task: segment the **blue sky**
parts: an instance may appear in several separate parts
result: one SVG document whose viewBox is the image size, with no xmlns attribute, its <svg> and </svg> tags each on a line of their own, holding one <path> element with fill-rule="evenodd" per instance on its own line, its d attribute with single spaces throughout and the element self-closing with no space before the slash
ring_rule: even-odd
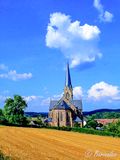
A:
<svg viewBox="0 0 120 160">
<path fill-rule="evenodd" d="M 11 97 L 16 94 L 23 96 L 27 100 L 28 106 L 27 111 L 48 111 L 49 103 L 50 99 L 55 99 L 60 97 L 63 91 L 65 82 L 65 70 L 66 62 L 69 61 L 71 69 L 71 78 L 74 89 L 74 96 L 78 99 L 82 97 L 83 103 L 83 110 L 87 111 L 100 108 L 120 108 L 120 49 L 119 45 L 120 41 L 120 12 L 119 8 L 120 2 L 119 0 L 109 2 L 108 0 L 81 0 L 77 1 L 73 0 L 69 1 L 69 0 L 60 1 L 48 0 L 41 1 L 37 0 L 23 0 L 19 1 L 13 0 L 1 0 L 0 3 L 0 106 L 3 107 L 4 102 L 7 97 Z"/>
</svg>

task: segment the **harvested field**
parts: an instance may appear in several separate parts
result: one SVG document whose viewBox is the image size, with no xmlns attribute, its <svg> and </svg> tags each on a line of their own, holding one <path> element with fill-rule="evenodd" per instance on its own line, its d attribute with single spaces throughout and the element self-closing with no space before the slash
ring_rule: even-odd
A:
<svg viewBox="0 0 120 160">
<path fill-rule="evenodd" d="M 120 138 L 118 138 L 99 136 L 86 134 L 82 134 L 73 132 L 60 131 L 56 130 L 44 129 L 12 127 L 8 127 L 0 126 L 0 150 L 7 155 L 12 157 L 13 159 L 17 160 L 120 160 Z"/>
</svg>

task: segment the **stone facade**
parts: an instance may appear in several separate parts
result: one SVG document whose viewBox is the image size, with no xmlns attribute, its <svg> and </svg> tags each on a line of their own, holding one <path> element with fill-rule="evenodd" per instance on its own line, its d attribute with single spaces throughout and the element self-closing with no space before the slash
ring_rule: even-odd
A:
<svg viewBox="0 0 120 160">
<path fill-rule="evenodd" d="M 54 100 L 53 99 L 50 103 L 49 113 L 49 117 L 48 119 L 49 125 L 54 126 L 69 126 L 73 127 L 75 123 L 80 123 L 81 126 L 83 118 L 82 113 L 82 100 L 73 100 L 73 92 L 71 80 L 69 68 L 69 64 L 67 64 L 66 77 L 66 81 L 64 91 L 63 97 L 59 100 L 58 101 Z"/>
<path fill-rule="evenodd" d="M 68 110 L 60 109 L 62 110 L 57 109 L 56 110 L 52 110 L 49 114 L 49 118 L 50 116 L 52 118 L 52 122 L 50 122 L 50 125 L 53 126 L 72 126 L 72 116 L 70 111 Z"/>
</svg>

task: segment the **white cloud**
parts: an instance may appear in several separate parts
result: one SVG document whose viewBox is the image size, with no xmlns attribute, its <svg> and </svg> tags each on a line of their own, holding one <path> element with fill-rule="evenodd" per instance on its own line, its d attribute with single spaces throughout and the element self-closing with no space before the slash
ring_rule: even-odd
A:
<svg viewBox="0 0 120 160">
<path fill-rule="evenodd" d="M 32 73 L 22 73 L 20 74 L 15 71 L 17 70 L 11 70 L 7 73 L 0 74 L 0 78 L 4 78 L 9 79 L 14 81 L 19 80 L 23 80 L 32 78 Z"/>
<path fill-rule="evenodd" d="M 0 95 L 0 102 L 4 102 L 8 97 L 3 95 Z M 1 107 L 1 106 L 0 105 L 0 107 Z"/>
<path fill-rule="evenodd" d="M 109 13 L 111 12 L 105 11 L 104 16 L 105 21 L 108 22 L 112 22 L 113 16 L 113 14 Z"/>
<path fill-rule="evenodd" d="M 68 30 L 73 36 L 80 38 L 84 40 L 90 40 L 95 38 L 99 36 L 97 35 L 101 32 L 100 31 L 97 26 L 93 26 L 91 25 L 85 24 L 82 26 L 81 26 L 79 21 L 74 21 L 76 22 L 70 23 Z"/>
<path fill-rule="evenodd" d="M 33 105 L 36 104 L 39 106 L 45 106 L 49 104 L 50 102 L 50 98 L 48 97 L 46 98 L 42 96 L 30 95 L 32 96 L 23 96 L 24 100 L 29 104 L 31 104 L 32 102 Z M 49 102 L 49 103 L 48 104 L 48 102 Z"/>
<path fill-rule="evenodd" d="M 94 0 L 94 7 L 98 10 L 102 12 L 103 10 L 103 6 L 100 1 L 101 0 Z"/>
<path fill-rule="evenodd" d="M 40 96 L 29 96 L 24 98 L 27 100 L 28 104 L 31 102 L 33 102 L 40 106 L 49 106 L 50 104 L 50 100 L 59 100 L 61 97 L 62 99 L 62 97 L 64 93 L 62 92 L 61 94 L 57 94 L 52 96 L 53 97 L 45 97 L 47 98 Z M 75 100 L 76 99 L 81 99 L 81 98 L 83 95 L 83 91 L 81 86 L 77 86 L 73 88 L 73 92 Z"/>
<path fill-rule="evenodd" d="M 50 47 L 51 48 L 55 48 L 60 49 L 63 54 L 64 54 L 65 58 L 69 59 L 71 64 L 71 67 L 75 67 L 84 62 L 92 62 L 96 60 L 98 58 L 100 58 L 100 53 L 98 48 L 97 45 L 99 38 L 100 31 L 98 27 L 96 26 L 87 24 L 81 25 L 80 21 L 77 20 L 77 21 L 72 22 L 71 17 L 62 13 L 58 12 L 57 12 L 50 15 L 50 23 L 48 24 L 46 38 L 46 46 Z"/>
<path fill-rule="evenodd" d="M 49 98 L 42 99 L 41 103 L 39 104 L 42 106 L 49 106 L 50 104 L 50 98 L 48 97 Z"/>
<path fill-rule="evenodd" d="M 116 101 L 120 101 L 120 95 L 117 96 L 112 98 L 112 100 Z"/>
<path fill-rule="evenodd" d="M 81 99 L 81 98 L 83 95 L 83 90 L 81 86 L 77 86 L 73 88 L 73 95 L 75 99 Z M 63 91 L 61 94 L 59 94 L 53 95 L 51 99 L 54 99 L 59 100 L 61 97 L 62 99 L 62 97 L 64 93 Z"/>
<path fill-rule="evenodd" d="M 102 5 L 100 0 L 94 0 L 94 4 L 93 4 L 96 9 L 97 9 L 99 13 L 99 17 L 100 21 L 108 22 L 112 22 L 114 16 L 113 15 L 113 14 L 107 11 L 104 11 L 104 9 L 103 5 Z"/>
<path fill-rule="evenodd" d="M 42 96 L 37 96 L 34 95 L 30 96 L 23 96 L 24 100 L 29 103 L 29 102 L 42 98 Z"/>
<path fill-rule="evenodd" d="M 83 95 L 83 91 L 81 86 L 77 86 L 73 88 L 73 95 L 75 99 L 81 99 L 81 98 Z"/>
<path fill-rule="evenodd" d="M 61 94 L 57 94 L 52 96 L 52 100 L 53 99 L 59 100 L 61 97 L 62 99 L 62 97 L 64 93 L 63 91 Z"/>
<path fill-rule="evenodd" d="M 9 68 L 4 64 L 0 64 L 0 70 L 7 70 Z"/>
<path fill-rule="evenodd" d="M 120 100 L 120 90 L 118 86 L 114 86 L 110 84 L 106 83 L 102 81 L 102 82 L 97 83 L 92 86 L 88 91 L 88 98 L 96 100 L 100 100 L 106 98 L 110 100 L 114 100 L 119 98 Z"/>
</svg>

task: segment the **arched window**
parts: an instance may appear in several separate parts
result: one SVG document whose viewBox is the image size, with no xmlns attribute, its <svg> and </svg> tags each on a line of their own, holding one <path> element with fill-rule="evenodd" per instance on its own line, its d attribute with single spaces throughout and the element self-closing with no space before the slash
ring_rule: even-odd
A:
<svg viewBox="0 0 120 160">
<path fill-rule="evenodd" d="M 69 99 L 69 93 L 66 93 L 66 98 Z"/>
</svg>

